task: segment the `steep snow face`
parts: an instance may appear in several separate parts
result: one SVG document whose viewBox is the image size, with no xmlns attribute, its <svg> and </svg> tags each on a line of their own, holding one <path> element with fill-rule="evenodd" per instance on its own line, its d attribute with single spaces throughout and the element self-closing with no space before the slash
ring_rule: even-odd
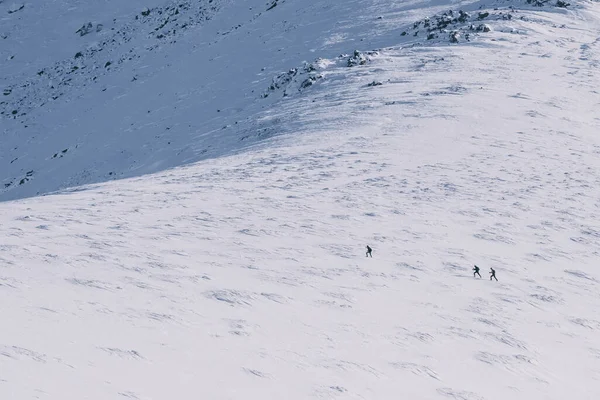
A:
<svg viewBox="0 0 600 400">
<path fill-rule="evenodd" d="M 281 0 L 267 2 L 263 0 L 137 1 L 106 0 L 89 5 L 87 1 L 74 0 L 16 4 L 1 2 L 0 47 L 0 119 L 2 125 L 0 147 L 0 200 L 13 199 L 45 193 L 70 186 L 138 175 L 233 152 L 248 145 L 248 128 L 255 129 L 257 114 L 282 96 L 264 97 L 274 77 L 319 58 L 329 59 L 359 49 L 365 51 L 402 42 L 401 31 L 424 13 L 434 12 L 426 2 L 390 3 L 382 0 L 296 2 Z M 252 138 L 265 137 L 255 133 Z"/>
<path fill-rule="evenodd" d="M 534 400 L 597 399 L 600 393 L 600 275 L 596 264 L 600 250 L 598 217 L 599 81 L 598 4 L 583 3 L 574 10 L 551 8 L 475 8 L 467 14 L 446 9 L 424 13 L 399 30 L 397 46 L 364 46 L 379 51 L 346 52 L 281 71 L 269 70 L 256 84 L 256 113 L 233 135 L 203 131 L 189 147 L 208 142 L 224 150 L 248 146 L 244 151 L 145 176 L 71 189 L 58 194 L 0 204 L 0 398 L 180 399 L 389 399 Z M 190 107 L 173 117 L 174 107 L 126 114 L 127 96 L 151 103 L 148 93 L 132 84 L 121 100 L 107 97 L 104 106 L 131 118 L 137 139 L 156 128 L 159 117 L 184 124 L 206 106 L 232 116 L 215 86 L 203 89 L 216 95 L 195 107 L 202 97 L 198 87 L 176 107 Z M 147 78 L 153 85 L 166 76 L 182 88 L 192 66 L 174 62 L 164 73 L 148 67 Z M 220 57 L 231 60 L 237 56 L 212 47 L 201 57 L 182 44 L 181 58 L 208 66 Z M 74 162 L 80 151 L 96 162 L 83 146 L 60 154 L 52 162 Z M 221 81 L 242 82 L 237 72 L 213 69 Z M 472 265 L 479 264 L 484 279 L 472 278 Z M 382 15 L 382 27 L 392 25 L 393 12 Z M 373 3 L 343 2 L 359 11 Z M 499 282 L 489 282 L 488 268 L 495 268 Z M 39 181 L 35 171 L 20 191 Z M 409 47 L 400 44 L 418 37 L 421 45 Z M 367 243 L 374 249 L 373 259 L 364 257 Z M 86 95 L 69 106 L 93 101 Z M 280 1 L 270 12 L 292 4 Z M 102 123 L 119 125 L 106 114 Z"/>
</svg>

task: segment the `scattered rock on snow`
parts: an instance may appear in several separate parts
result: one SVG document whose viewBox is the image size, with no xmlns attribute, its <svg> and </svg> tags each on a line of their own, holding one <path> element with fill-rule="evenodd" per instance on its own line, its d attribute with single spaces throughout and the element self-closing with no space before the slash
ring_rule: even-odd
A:
<svg viewBox="0 0 600 400">
<path fill-rule="evenodd" d="M 318 58 L 313 62 L 309 63 L 305 62 L 301 68 L 293 68 L 273 78 L 271 85 L 268 88 L 267 92 L 263 93 L 261 97 L 264 98 L 268 97 L 273 92 L 279 90 L 283 90 L 283 96 L 287 97 L 294 91 L 302 92 L 303 90 L 312 86 L 324 76 L 318 71 L 325 68 L 330 64 L 333 64 L 333 61 Z"/>
<path fill-rule="evenodd" d="M 8 14 L 12 14 L 22 10 L 25 8 L 25 5 L 21 3 L 22 4 L 14 4 L 8 8 Z"/>
<path fill-rule="evenodd" d="M 317 80 L 321 76 L 310 76 L 302 82 L 300 86 L 300 90 L 303 89 L 305 89 L 313 85 Z"/>
<path fill-rule="evenodd" d="M 117 69 L 118 65 L 141 57 L 142 53 L 156 50 L 156 42 L 143 49 L 128 49 L 119 54 L 122 45 L 128 42 L 140 31 L 150 28 L 154 37 L 163 41 L 169 39 L 194 26 L 200 25 L 209 20 L 221 7 L 216 1 L 210 0 L 208 6 L 203 2 L 192 2 L 188 0 L 170 1 L 168 5 L 144 10 L 145 17 L 140 17 L 139 13 L 127 21 L 122 21 L 103 38 L 80 52 L 75 62 L 73 56 L 44 67 L 44 79 L 33 77 L 23 77 L 20 82 L 16 82 L 4 88 L 13 91 L 9 101 L 0 102 L 0 118 L 18 118 L 24 116 L 21 112 L 15 117 L 11 113 L 12 109 L 31 109 L 43 106 L 50 99 L 57 99 L 73 88 L 95 82 L 99 75 L 108 74 Z M 105 30 L 101 24 L 87 22 L 76 31 L 78 35 L 83 36 Z M 105 65 L 106 59 L 102 59 L 103 54 L 117 52 L 111 68 L 107 68 L 102 72 L 93 72 Z M 0 33 L 0 39 L 8 38 L 8 34 Z M 15 56 L 10 56 L 7 60 L 12 60 Z M 16 10 L 22 8 L 17 5 Z M 53 84 L 48 85 L 51 80 Z"/>
<path fill-rule="evenodd" d="M 366 64 L 368 60 L 360 51 L 356 50 L 355 50 L 352 56 L 349 58 L 347 63 L 348 67 L 353 67 L 357 65 L 362 65 Z"/>
<path fill-rule="evenodd" d="M 468 21 L 470 17 L 471 16 L 467 13 L 461 10 L 459 10 L 459 17 L 457 18 L 458 22 L 464 23 Z"/>
<path fill-rule="evenodd" d="M 266 10 L 267 11 L 271 10 L 277 6 L 278 4 L 278 0 L 273 0 L 272 2 Z"/>
<path fill-rule="evenodd" d="M 79 33 L 80 36 L 84 36 L 88 34 L 92 31 L 93 27 L 93 25 L 91 22 L 87 22 L 89 23 L 85 24 L 75 32 L 78 33 Z"/>
<path fill-rule="evenodd" d="M 548 0 L 527 0 L 527 3 L 533 5 L 533 6 L 542 7 L 548 3 L 550 1 Z"/>
<path fill-rule="evenodd" d="M 292 80 L 296 75 L 298 71 L 296 68 L 293 68 L 288 71 L 289 72 L 283 73 L 274 78 L 273 79 L 271 86 L 270 85 L 269 90 L 274 91 L 274 90 L 282 88 L 292 81 Z"/>
<path fill-rule="evenodd" d="M 459 41 L 460 33 L 457 31 L 453 31 L 449 34 L 450 42 L 453 43 L 458 43 Z"/>
</svg>

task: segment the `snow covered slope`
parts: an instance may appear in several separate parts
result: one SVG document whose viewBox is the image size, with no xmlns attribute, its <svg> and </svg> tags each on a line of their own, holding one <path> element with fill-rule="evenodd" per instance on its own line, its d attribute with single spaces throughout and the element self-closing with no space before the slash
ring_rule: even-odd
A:
<svg viewBox="0 0 600 400">
<path fill-rule="evenodd" d="M 274 78 L 317 58 L 332 58 L 344 53 L 393 45 L 414 39 L 400 36 L 402 31 L 417 18 L 433 11 L 427 2 L 389 4 L 389 0 L 339 1 L 320 0 L 308 2 L 250 0 L 150 1 L 107 0 L 90 5 L 88 0 L 29 2 L 22 6 L 0 1 L 0 60 L 0 115 L 2 139 L 0 143 L 0 200 L 17 199 L 76 185 L 139 175 L 225 154 L 245 147 L 271 126 L 257 126 L 256 114 L 282 97 L 264 97 Z M 377 19 L 388 14 L 392 20 Z M 356 15 L 357 6 L 365 12 Z"/>
<path fill-rule="evenodd" d="M 0 399 L 389 399 L 532 400 L 597 399 L 600 395 L 600 277 L 596 264 L 600 249 L 598 154 L 600 150 L 598 107 L 600 5 L 581 1 L 565 8 L 513 2 L 461 5 L 367 1 L 280 2 L 269 11 L 282 18 L 296 9 L 302 33 L 316 36 L 272 36 L 265 22 L 262 40 L 282 47 L 278 66 L 275 47 L 265 47 L 257 57 L 270 57 L 261 72 L 259 60 L 230 53 L 233 42 L 241 27 L 201 54 L 188 50 L 204 36 L 184 35 L 170 49 L 180 48 L 181 62 L 160 69 L 145 61 L 138 64 L 140 85 L 118 86 L 129 65 L 98 78 L 107 86 L 105 103 L 82 84 L 65 91 L 64 99 L 26 113 L 29 129 L 55 120 L 64 123 L 57 157 L 42 161 L 35 152 L 50 148 L 31 138 L 31 152 L 18 152 L 20 159 L 41 163 L 24 184 L 6 190 L 4 198 L 21 197 L 70 183 L 49 178 L 78 176 L 74 166 L 121 167 L 125 176 L 194 160 L 204 144 L 213 146 L 204 160 L 151 175 L 75 188 L 47 196 L 0 203 Z M 240 2 L 239 14 L 218 11 L 198 32 L 227 25 L 235 25 L 244 4 L 250 17 L 264 3 Z M 168 121 L 181 154 L 151 151 L 151 138 L 164 128 L 159 122 Z M 108 141 L 70 129 L 93 120 L 102 126 Z M 232 84 L 213 87 L 193 75 L 193 61 L 215 82 Z M 6 140 L 24 119 L 4 119 L 3 158 Z M 130 160 L 107 156 L 120 148 L 136 153 Z M 481 266 L 483 280 L 472 278 L 472 264 Z M 246 95 L 225 101 L 242 84 Z M 489 267 L 496 269 L 499 282 L 488 281 Z M 159 84 L 165 100 L 149 95 Z M 365 258 L 364 245 L 374 247 L 373 258 Z M 219 59 L 228 59 L 213 70 L 203 69 Z M 140 56 L 159 60 L 160 49 Z M 316 49 L 312 60 L 299 48 Z M 134 159 L 144 167 L 129 170 Z M 313 17 L 300 20 L 304 8 Z M 109 178 L 89 174 L 90 181 Z M 68 108 L 78 111 L 67 121 Z"/>
</svg>

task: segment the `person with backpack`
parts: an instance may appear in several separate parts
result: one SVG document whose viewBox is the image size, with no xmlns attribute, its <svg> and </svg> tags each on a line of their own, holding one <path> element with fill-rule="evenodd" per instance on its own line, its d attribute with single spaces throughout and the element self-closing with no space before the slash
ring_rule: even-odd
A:
<svg viewBox="0 0 600 400">
<path fill-rule="evenodd" d="M 479 272 L 480 270 L 478 266 L 476 265 L 475 264 L 473 269 L 474 273 L 473 276 L 477 275 L 481 278 L 482 278 Z"/>
<path fill-rule="evenodd" d="M 496 278 L 495 271 L 493 268 L 490 268 L 490 280 L 491 282 L 492 278 L 496 280 L 497 281 L 499 280 Z"/>
<path fill-rule="evenodd" d="M 372 248 L 371 250 L 370 246 L 367 245 L 366 248 L 367 248 L 366 257 L 369 257 L 369 255 L 372 259 Z"/>
</svg>

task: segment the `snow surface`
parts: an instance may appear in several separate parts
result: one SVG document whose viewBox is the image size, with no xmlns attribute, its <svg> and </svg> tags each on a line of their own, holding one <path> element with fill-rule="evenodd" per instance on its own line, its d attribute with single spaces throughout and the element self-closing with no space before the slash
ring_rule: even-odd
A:
<svg viewBox="0 0 600 400">
<path fill-rule="evenodd" d="M 100 83 L 83 85 L 87 72 L 54 103 L 35 105 L 46 93 L 39 82 L 19 94 L 26 116 L 2 119 L 1 173 L 6 180 L 26 179 L 5 189 L 0 210 L 0 399 L 380 399 L 529 400 L 600 399 L 600 297 L 598 199 L 599 116 L 600 5 L 577 1 L 565 9 L 522 2 L 472 3 L 391 2 L 370 0 L 297 2 L 281 1 L 272 9 L 260 1 L 216 2 L 219 9 L 167 47 L 152 51 L 130 43 L 148 39 L 131 24 L 129 44 L 141 57 L 99 77 Z M 0 30 L 19 32 L 23 47 L 0 40 L 3 61 L 7 47 L 15 54 L 30 48 L 48 52 L 12 67 L 0 64 L 5 85 L 48 63 L 64 60 L 56 45 L 73 54 L 79 43 L 71 36 L 86 20 L 69 27 L 60 22 L 61 15 L 87 15 L 92 24 L 109 21 L 112 1 L 97 2 L 88 15 L 79 1 L 54 2 L 57 23 L 39 22 L 51 30 L 46 42 L 26 31 L 26 12 L 44 16 L 44 8 L 28 2 L 23 9 L 4 2 Z M 451 19 L 463 18 L 427 41 L 423 25 L 444 22 L 453 8 Z M 143 2 L 131 1 L 112 11 L 125 13 L 143 9 Z M 41 197 L 24 198 L 84 181 L 94 182 Z M 244 26 L 224 36 L 214 32 L 237 23 Z M 131 178 L 107 182 L 111 171 Z M 472 278 L 473 263 L 480 266 L 483 279 Z M 489 282 L 489 267 L 496 269 L 499 282 Z M 373 258 L 365 258 L 365 245 L 373 247 Z"/>
</svg>

